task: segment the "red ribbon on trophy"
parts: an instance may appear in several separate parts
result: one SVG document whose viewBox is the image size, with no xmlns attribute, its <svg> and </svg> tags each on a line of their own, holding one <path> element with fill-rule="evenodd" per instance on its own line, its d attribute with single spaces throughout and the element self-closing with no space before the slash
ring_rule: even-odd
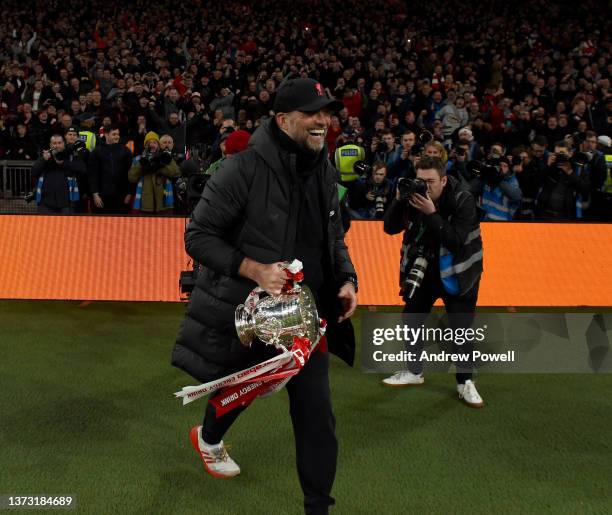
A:
<svg viewBox="0 0 612 515">
<path fill-rule="evenodd" d="M 184 387 L 180 392 L 176 392 L 175 396 L 183 399 L 183 405 L 187 404 L 214 391 L 219 391 L 215 398 L 209 401 L 216 409 L 216 416 L 219 417 L 240 406 L 248 406 L 255 398 L 268 396 L 279 391 L 293 376 L 297 375 L 307 362 L 315 348 L 319 345 L 326 347 L 325 335 L 326 323 L 325 319 L 318 319 L 318 333 L 313 342 L 306 336 L 293 336 L 291 346 L 289 350 L 283 345 L 274 344 L 280 351 L 279 355 L 249 368 L 201 385 Z M 287 274 L 287 281 L 283 289 L 283 293 L 300 290 L 299 282 L 303 280 L 302 262 L 295 260 L 283 265 Z M 261 299 L 263 291 L 258 287 L 251 292 L 244 303 L 244 308 L 249 314 L 253 311 Z"/>
</svg>

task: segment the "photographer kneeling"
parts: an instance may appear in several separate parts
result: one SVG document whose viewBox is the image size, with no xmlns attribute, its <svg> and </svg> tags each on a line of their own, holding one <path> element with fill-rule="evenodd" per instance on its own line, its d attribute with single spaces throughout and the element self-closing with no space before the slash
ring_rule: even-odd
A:
<svg viewBox="0 0 612 515">
<path fill-rule="evenodd" d="M 439 158 L 423 157 L 416 165 L 417 180 L 401 179 L 398 183 L 397 193 L 384 218 L 384 229 L 387 234 L 396 234 L 404 231 L 400 265 L 400 292 L 405 302 L 404 313 L 422 314 L 424 320 L 438 297 L 443 299 L 447 314 L 462 314 L 460 322 L 463 327 L 468 327 L 472 324 L 475 310 L 482 267 L 482 244 L 478 214 L 474 197 L 453 177 L 447 176 L 442 162 Z M 471 367 L 466 363 L 463 370 L 456 374 L 458 396 L 467 404 L 473 407 L 482 407 L 484 403 L 472 380 Z M 409 370 L 400 371 L 382 381 L 389 386 L 401 386 L 418 385 L 424 383 L 422 362 L 412 362 Z M 459 352 L 472 354 L 473 342 L 467 342 L 459 347 L 455 345 Z M 419 356 L 423 348 L 423 341 L 419 340 L 408 348 Z M 458 320 L 452 317 L 451 325 Z"/>
<path fill-rule="evenodd" d="M 43 214 L 73 214 L 75 203 L 80 199 L 77 178 L 86 173 L 86 167 L 84 161 L 78 156 L 66 149 L 65 141 L 62 135 L 57 134 L 50 137 L 50 149 L 42 151 L 42 155 L 32 167 L 32 178 L 36 185 L 35 191 L 26 196 L 26 201 L 36 200 L 38 207 L 37 212 Z"/>
<path fill-rule="evenodd" d="M 128 173 L 128 178 L 131 183 L 137 183 L 136 194 L 134 200 L 133 210 L 144 213 L 153 214 L 173 210 L 174 200 L 173 187 L 171 179 L 181 175 L 180 170 L 170 151 L 160 149 L 160 141 L 158 135 L 152 131 L 145 135 L 143 153 L 135 159 L 133 164 Z"/>
</svg>

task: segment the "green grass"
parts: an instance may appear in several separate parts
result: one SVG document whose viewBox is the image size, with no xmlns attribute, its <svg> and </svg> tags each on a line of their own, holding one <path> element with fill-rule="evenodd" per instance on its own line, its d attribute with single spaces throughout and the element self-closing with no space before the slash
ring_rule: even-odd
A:
<svg viewBox="0 0 612 515">
<path fill-rule="evenodd" d="M 207 477 L 188 440 L 188 430 L 202 419 L 204 399 L 184 407 L 171 393 L 195 381 L 169 365 L 171 347 L 185 306 L 174 304 L 138 303 L 95 303 L 82 307 L 76 302 L 40 302 L 0 301 L 0 494 L 76 494 L 78 513 L 259 514 L 300 514 L 302 498 L 294 463 L 293 441 L 285 392 L 253 403 L 227 435 L 232 455 L 244 470 L 241 476 L 229 481 Z M 381 376 L 364 374 L 333 359 L 331 377 L 340 446 L 339 466 L 333 494 L 337 500 L 335 514 L 470 513 L 610 513 L 612 503 L 611 376 L 579 375 L 481 375 L 478 386 L 489 405 L 483 410 L 470 410 L 456 400 L 452 375 L 431 375 L 423 388 L 392 390 L 379 385 Z"/>
</svg>

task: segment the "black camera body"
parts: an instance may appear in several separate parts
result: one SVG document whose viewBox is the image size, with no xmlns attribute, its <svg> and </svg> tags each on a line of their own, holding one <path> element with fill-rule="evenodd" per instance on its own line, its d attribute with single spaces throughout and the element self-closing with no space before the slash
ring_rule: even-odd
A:
<svg viewBox="0 0 612 515">
<path fill-rule="evenodd" d="M 562 166 L 569 163 L 570 162 L 570 158 L 564 153 L 559 152 L 554 154 L 555 158 L 555 165 L 558 167 Z"/>
<path fill-rule="evenodd" d="M 172 162 L 173 156 L 171 151 L 167 150 L 163 150 L 158 152 L 153 153 L 149 151 L 143 152 L 140 158 L 140 162 L 141 166 L 147 170 L 154 171 L 164 166 L 168 165 Z"/>
<path fill-rule="evenodd" d="M 85 142 L 81 141 L 82 140 L 77 140 L 76 142 L 68 147 L 73 156 L 80 157 L 82 156 L 87 149 L 86 146 Z"/>
<path fill-rule="evenodd" d="M 67 147 L 62 150 L 56 149 L 46 149 L 40 152 L 41 157 L 45 153 L 43 152 L 48 152 L 50 153 L 52 158 L 57 161 L 63 161 L 69 158 L 71 154 Z"/>
<path fill-rule="evenodd" d="M 371 177 L 372 173 L 372 166 L 362 160 L 358 160 L 353 165 L 353 172 L 360 176 Z"/>
<path fill-rule="evenodd" d="M 427 184 L 424 180 L 417 178 L 413 179 L 409 178 L 400 178 L 398 180 L 397 187 L 400 194 L 400 200 L 407 201 L 416 193 L 417 193 L 423 196 L 427 196 Z"/>
<path fill-rule="evenodd" d="M 491 185 L 497 184 L 503 180 L 503 175 L 499 166 L 499 161 L 470 161 L 467 165 L 467 170 L 476 177 Z"/>
</svg>

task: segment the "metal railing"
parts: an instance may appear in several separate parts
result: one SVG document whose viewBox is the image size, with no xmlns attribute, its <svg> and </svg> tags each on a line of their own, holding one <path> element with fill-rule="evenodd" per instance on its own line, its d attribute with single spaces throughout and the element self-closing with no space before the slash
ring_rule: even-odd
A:
<svg viewBox="0 0 612 515">
<path fill-rule="evenodd" d="M 10 160 L 0 160 L 1 175 L 0 180 L 0 213 L 32 213 L 36 212 L 36 204 L 33 202 L 29 203 L 25 202 L 24 196 L 33 189 L 31 171 L 34 161 Z"/>
</svg>

